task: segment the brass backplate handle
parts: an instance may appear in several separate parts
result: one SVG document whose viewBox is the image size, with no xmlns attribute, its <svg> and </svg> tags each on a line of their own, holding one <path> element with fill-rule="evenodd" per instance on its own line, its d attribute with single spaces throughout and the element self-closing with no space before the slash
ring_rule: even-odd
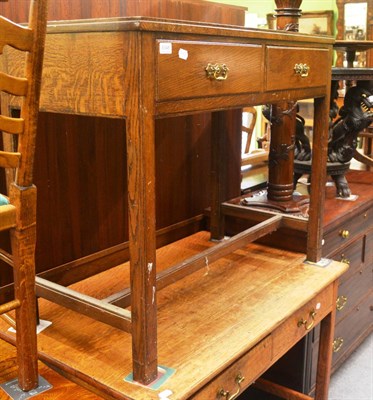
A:
<svg viewBox="0 0 373 400">
<path fill-rule="evenodd" d="M 226 80 L 228 77 L 229 68 L 224 64 L 220 64 L 218 63 L 214 64 L 208 63 L 207 67 L 205 68 L 206 74 L 207 77 L 212 80 L 217 80 L 219 81 Z"/>
<path fill-rule="evenodd" d="M 338 352 L 341 348 L 343 344 L 344 340 L 342 337 L 337 337 L 333 342 L 333 352 Z"/>
<path fill-rule="evenodd" d="M 294 71 L 296 75 L 300 75 L 302 77 L 307 77 L 309 74 L 310 68 L 311 67 L 304 63 L 296 63 L 294 67 Z"/>
<path fill-rule="evenodd" d="M 302 318 L 302 319 L 298 321 L 297 326 L 299 327 L 304 326 L 305 328 L 305 330 L 309 330 L 314 326 L 315 318 L 317 314 L 318 313 L 314 310 L 312 310 L 311 312 L 310 310 L 309 316 L 311 320 L 309 323 L 309 321 Z"/>
<path fill-rule="evenodd" d="M 228 400 L 232 400 L 234 399 L 240 394 L 241 390 L 241 384 L 245 379 L 245 377 L 239 372 L 235 379 L 235 382 L 237 386 L 237 389 L 235 393 L 231 394 L 230 393 L 230 392 L 225 390 L 222 388 L 219 389 L 217 395 L 217 400 L 223 399 Z"/>
<path fill-rule="evenodd" d="M 336 308 L 339 312 L 340 311 L 343 309 L 347 302 L 347 297 L 342 295 L 340 297 L 339 295 L 336 301 Z"/>
</svg>

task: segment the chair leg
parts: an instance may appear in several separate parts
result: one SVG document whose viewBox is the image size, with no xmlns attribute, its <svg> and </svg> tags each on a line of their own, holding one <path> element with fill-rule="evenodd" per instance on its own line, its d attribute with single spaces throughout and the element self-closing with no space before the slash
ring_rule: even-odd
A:
<svg viewBox="0 0 373 400">
<path fill-rule="evenodd" d="M 14 266 L 15 298 L 19 299 L 21 303 L 20 307 L 16 311 L 16 340 L 18 364 L 18 383 L 20 388 L 25 391 L 32 390 L 38 386 L 37 344 L 36 331 L 36 308 L 35 285 L 35 268 L 34 257 L 36 230 L 35 223 L 30 227 L 12 232 L 12 242 Z"/>
</svg>

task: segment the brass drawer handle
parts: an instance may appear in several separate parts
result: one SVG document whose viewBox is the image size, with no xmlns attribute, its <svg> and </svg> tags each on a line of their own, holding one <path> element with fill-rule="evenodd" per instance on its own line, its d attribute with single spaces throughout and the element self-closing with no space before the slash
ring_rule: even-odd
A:
<svg viewBox="0 0 373 400">
<path fill-rule="evenodd" d="M 217 81 L 226 80 L 228 76 L 228 74 L 229 68 L 224 64 L 213 64 L 209 63 L 205 69 L 207 78 L 211 79 L 212 80 L 219 80 Z"/>
<path fill-rule="evenodd" d="M 350 232 L 347 230 L 343 230 L 345 229 L 341 230 L 340 229 L 339 235 L 344 239 L 348 239 L 350 235 Z"/>
<path fill-rule="evenodd" d="M 341 311 L 345 306 L 347 302 L 347 297 L 342 295 L 343 296 L 338 296 L 337 300 L 336 301 L 336 309 L 339 311 Z"/>
<path fill-rule="evenodd" d="M 314 310 L 312 310 L 311 312 L 310 310 L 309 317 L 311 318 L 311 322 L 308 322 L 308 320 L 302 319 L 298 321 L 297 326 L 299 327 L 304 326 L 305 328 L 305 330 L 309 330 L 314 326 L 315 318 L 317 314 L 318 313 Z"/>
<path fill-rule="evenodd" d="M 333 352 L 338 352 L 341 348 L 343 344 L 344 340 L 342 337 L 340 337 L 336 338 L 333 342 Z"/>
<path fill-rule="evenodd" d="M 219 389 L 217 395 L 217 400 L 224 399 L 228 400 L 232 400 L 234 399 L 240 394 L 241 390 L 241 384 L 245 379 L 245 377 L 239 372 L 235 379 L 235 382 L 238 387 L 235 393 L 234 393 L 230 395 L 230 392 L 225 390 L 222 388 Z"/>
<path fill-rule="evenodd" d="M 350 265 L 350 260 L 347 258 L 346 258 L 344 254 L 341 254 L 341 260 L 339 260 L 343 263 L 347 263 L 346 264 Z"/>
<path fill-rule="evenodd" d="M 296 75 L 300 75 L 302 77 L 307 77 L 309 73 L 310 69 L 310 68 L 307 64 L 299 63 L 300 64 L 295 64 L 294 69 Z"/>
</svg>

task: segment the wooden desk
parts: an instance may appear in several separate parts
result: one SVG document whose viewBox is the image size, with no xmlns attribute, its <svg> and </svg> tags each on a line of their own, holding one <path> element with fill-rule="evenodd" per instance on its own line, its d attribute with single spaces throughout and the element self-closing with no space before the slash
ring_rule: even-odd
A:
<svg viewBox="0 0 373 400">
<path fill-rule="evenodd" d="M 174 369 L 174 373 L 157 391 L 142 387 L 122 380 L 132 371 L 130 335 L 111 327 L 44 300 L 40 302 L 41 318 L 53 321 L 53 325 L 38 336 L 40 359 L 71 379 L 88 387 L 106 398 L 144 400 L 159 399 L 158 394 L 167 389 L 172 391 L 171 399 L 215 399 L 218 389 L 223 388 L 233 394 L 237 388 L 235 379 L 239 372 L 246 378 L 241 384 L 242 390 L 250 385 L 271 365 L 308 332 L 304 325 L 298 326 L 300 319 L 308 320 L 308 327 L 313 323 L 309 316 L 311 310 L 316 310 L 315 325 L 325 318 L 324 322 L 332 320 L 331 313 L 335 311 L 336 279 L 347 266 L 333 261 L 327 268 L 304 264 L 304 254 L 275 249 L 257 244 L 253 244 L 211 264 L 192 275 L 158 292 L 158 341 L 160 365 Z M 159 271 L 213 246 L 206 231 L 192 236 L 164 247 L 156 252 Z M 72 286 L 88 295 L 104 298 L 120 290 L 129 280 L 127 263 Z"/>
<path fill-rule="evenodd" d="M 127 166 L 129 215 L 130 289 L 121 299 L 127 306 L 130 299 L 131 310 L 115 311 L 105 320 L 132 333 L 133 372 L 136 380 L 146 383 L 151 382 L 157 374 L 158 360 L 181 371 L 172 385 L 179 398 L 187 398 L 233 365 L 256 345 L 267 349 L 260 358 L 262 367 L 245 382 L 249 382 L 307 332 L 289 325 L 299 311 L 310 313 L 301 307 L 319 303 L 317 296 L 322 292 L 322 302 L 326 307 L 319 315 L 325 318 L 324 328 L 331 325 L 335 282 L 346 266 L 336 263 L 326 268 L 306 266 L 298 259 L 297 264 L 302 273 L 293 275 L 289 272 L 287 260 L 278 272 L 280 280 L 284 282 L 284 291 L 278 291 L 276 282 L 268 288 L 268 277 L 249 273 L 244 283 L 255 282 L 254 292 L 249 291 L 244 304 L 258 310 L 264 319 L 257 325 L 247 308 L 250 323 L 245 319 L 237 333 L 252 332 L 252 339 L 242 342 L 219 361 L 218 348 L 226 349 L 220 339 L 242 323 L 234 314 L 238 298 L 226 299 L 223 305 L 216 300 L 221 292 L 227 289 L 228 272 L 222 275 L 224 286 L 208 286 L 210 308 L 200 307 L 207 302 L 198 283 L 195 292 L 189 292 L 184 301 L 190 304 L 185 322 L 173 320 L 180 310 L 173 308 L 177 298 L 170 298 L 169 289 L 158 290 L 184 278 L 214 261 L 219 265 L 222 258 L 251 241 L 276 229 L 281 225 L 296 224 L 308 232 L 307 256 L 317 262 L 321 253 L 323 191 L 325 176 L 326 148 L 332 50 L 332 38 L 245 29 L 234 27 L 141 18 L 120 18 L 63 22 L 50 25 L 46 45 L 41 109 L 48 112 L 67 113 L 126 119 Z M 213 176 L 211 208 L 211 229 L 222 229 L 223 215 L 221 189 L 224 185 L 224 169 L 221 165 L 224 155 L 226 118 L 222 110 L 315 97 L 314 153 L 313 175 L 321 178 L 314 181 L 308 219 L 275 217 L 254 228 L 216 246 L 212 252 L 202 252 L 160 274 L 155 241 L 155 173 L 154 169 L 155 118 L 207 111 L 213 111 Z M 47 333 L 40 338 L 42 356 L 62 370 L 68 370 L 70 375 L 122 398 L 134 389 L 137 399 L 150 398 L 149 391 L 120 382 L 119 396 L 113 388 L 114 382 L 106 383 L 91 371 L 84 373 L 80 355 L 64 348 L 60 355 L 52 354 L 54 346 Z M 190 327 L 196 317 L 202 323 L 201 316 L 223 313 L 213 326 L 199 327 L 189 338 L 198 345 L 193 353 L 178 353 L 172 341 Z M 106 360 L 115 361 L 113 356 L 119 352 L 125 371 L 130 369 L 130 335 L 119 332 L 124 341 Z M 66 292 L 56 295 L 55 289 L 39 281 L 37 293 L 55 300 L 60 296 L 66 305 L 72 297 Z M 204 346 L 209 348 L 216 341 L 216 353 L 208 357 L 199 370 L 194 367 L 197 353 Z M 59 332 L 73 343 L 80 342 L 78 332 L 89 327 L 97 329 L 95 324 L 85 323 L 79 316 L 75 333 Z M 305 75 L 296 72 L 296 63 L 307 64 L 311 71 Z M 274 302 L 280 302 L 282 311 L 276 311 L 277 317 L 268 312 Z M 264 261 L 271 271 L 279 254 Z M 80 309 L 88 308 L 96 313 L 95 303 L 88 301 Z M 168 307 L 162 315 L 162 296 L 166 296 Z M 116 336 L 110 333 L 108 343 L 118 343 Z M 330 331 L 322 342 L 322 346 L 328 347 Z M 178 287 L 181 292 L 188 282 L 182 280 Z M 199 292 L 202 297 L 199 302 L 191 301 Z M 226 80 L 223 63 L 230 69 Z M 219 322 L 227 324 L 227 331 L 222 331 Z M 243 216 L 253 211 L 236 210 Z M 276 346 L 272 344 L 276 337 L 281 338 Z M 232 293 L 241 291 L 233 284 Z M 53 316 L 57 329 L 62 327 Z M 261 263 L 262 249 L 257 256 Z M 13 59 L 7 65 L 17 65 Z M 105 375 L 106 366 L 99 369 Z M 218 64 L 220 71 L 212 71 Z M 329 351 L 321 351 L 323 358 Z M 163 356 L 163 350 L 172 357 Z M 259 293 L 263 293 L 262 306 Z M 253 272 L 258 270 L 258 260 Z M 321 391 L 326 391 L 325 381 Z M 209 78 L 206 70 L 212 70 Z M 160 306 L 157 316 L 157 300 Z M 205 366 L 214 364 L 211 370 Z M 159 331 L 157 347 L 157 325 Z"/>
</svg>

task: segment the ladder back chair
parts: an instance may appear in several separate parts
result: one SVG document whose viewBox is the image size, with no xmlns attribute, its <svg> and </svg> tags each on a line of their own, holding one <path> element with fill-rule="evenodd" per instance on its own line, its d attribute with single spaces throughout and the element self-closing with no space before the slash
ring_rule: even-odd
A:
<svg viewBox="0 0 373 400">
<path fill-rule="evenodd" d="M 8 189 L 7 195 L 0 195 L 0 231 L 9 230 L 11 242 L 11 255 L 2 249 L 0 258 L 13 267 L 14 283 L 14 299 L 0 306 L 0 316 L 16 328 L 16 339 L 18 370 L 18 384 L 22 390 L 28 391 L 38 386 L 36 326 L 35 269 L 34 257 L 36 237 L 36 188 L 33 184 L 33 167 L 43 58 L 47 15 L 47 0 L 32 0 L 30 6 L 28 26 L 20 25 L 0 16 L 0 55 L 3 55 L 4 47 L 15 49 L 25 55 L 25 69 L 22 77 L 10 75 L 8 71 L 0 70 L 0 89 L 2 98 L 11 95 L 20 100 L 20 116 L 16 118 L 12 117 L 10 111 L 3 100 L 0 116 L 0 130 L 4 136 L 16 136 L 14 149 L 0 150 L 0 167 L 15 172 L 6 175 L 11 178 L 7 182 Z M 15 309 L 15 321 L 6 313 Z"/>
</svg>

